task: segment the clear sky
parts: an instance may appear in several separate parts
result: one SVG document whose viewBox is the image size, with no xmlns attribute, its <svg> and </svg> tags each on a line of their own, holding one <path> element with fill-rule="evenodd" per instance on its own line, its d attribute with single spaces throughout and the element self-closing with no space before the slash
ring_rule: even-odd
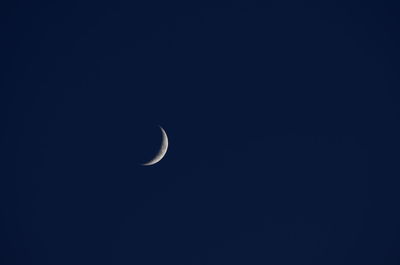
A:
<svg viewBox="0 0 400 265">
<path fill-rule="evenodd" d="M 237 1 L 211 7 L 169 2 L 101 1 L 31 1 L 9 1 L 0 8 L 1 25 L 0 102 L 1 128 L 0 215 L 0 264 L 10 265 L 133 264 L 172 264 L 176 265 L 235 264 L 328 264 L 400 265 L 399 120 L 399 7 L 382 0 L 373 4 L 363 1 L 267 1 L 263 4 Z M 161 136 L 158 126 L 162 126 L 169 136 L 169 149 L 163 160 L 151 167 L 140 166 L 158 152 Z"/>
</svg>

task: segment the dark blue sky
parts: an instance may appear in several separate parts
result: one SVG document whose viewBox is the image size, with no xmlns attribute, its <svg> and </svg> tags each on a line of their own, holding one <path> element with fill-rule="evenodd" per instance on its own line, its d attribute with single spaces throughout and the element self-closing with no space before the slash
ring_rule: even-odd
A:
<svg viewBox="0 0 400 265">
<path fill-rule="evenodd" d="M 231 264 L 363 264 L 400 264 L 399 121 L 399 7 L 388 2 L 338 1 L 315 3 L 304 1 L 268 1 L 262 4 L 233 2 L 211 8 L 179 3 L 147 2 L 143 4 L 119 1 L 13 2 L 1 6 L 1 64 L 0 95 L 2 160 L 0 182 L 0 264 L 58 264 L 172 264 L 176 265 Z M 170 147 L 165 158 L 154 167 L 139 166 L 155 153 L 161 140 L 158 125 L 163 126 L 169 135 Z"/>
</svg>

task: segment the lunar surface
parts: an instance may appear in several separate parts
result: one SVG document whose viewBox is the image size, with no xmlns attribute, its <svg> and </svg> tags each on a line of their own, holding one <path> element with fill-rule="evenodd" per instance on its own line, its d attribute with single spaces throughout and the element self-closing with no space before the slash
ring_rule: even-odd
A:
<svg viewBox="0 0 400 265">
<path fill-rule="evenodd" d="M 166 153 L 168 148 L 168 138 L 166 133 L 164 129 L 160 126 L 160 129 L 162 133 L 162 139 L 161 146 L 158 152 L 154 158 L 147 162 L 141 165 L 146 166 L 150 166 L 155 164 L 162 160 Z"/>
</svg>

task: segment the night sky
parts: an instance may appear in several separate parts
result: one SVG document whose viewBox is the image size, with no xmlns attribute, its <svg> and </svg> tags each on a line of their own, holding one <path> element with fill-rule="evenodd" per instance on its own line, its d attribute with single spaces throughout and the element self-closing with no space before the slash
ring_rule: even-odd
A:
<svg viewBox="0 0 400 265">
<path fill-rule="evenodd" d="M 0 141 L 0 265 L 134 264 L 141 265 L 204 265 L 208 264 L 325 265 L 396 265 L 400 264 L 400 49 L 400 8 L 392 2 L 378 1 L 274 1 L 260 3 L 239 1 L 209 6 L 153 1 L 49 1 L 5 1 L 0 8 L 1 41 L 0 64 Z M 168 133 L 170 146 L 164 159 L 153 166 L 140 166 L 156 154 L 161 142 L 159 125 Z"/>
</svg>

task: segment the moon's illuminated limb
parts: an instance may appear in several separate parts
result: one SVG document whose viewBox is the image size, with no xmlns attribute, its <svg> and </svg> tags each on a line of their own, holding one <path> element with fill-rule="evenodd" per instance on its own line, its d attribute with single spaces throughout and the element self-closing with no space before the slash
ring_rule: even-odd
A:
<svg viewBox="0 0 400 265">
<path fill-rule="evenodd" d="M 168 147 L 168 138 L 166 133 L 164 129 L 160 126 L 160 127 L 162 134 L 162 141 L 160 149 L 156 156 L 153 159 L 146 163 L 142 164 L 144 166 L 148 166 L 153 165 L 159 162 L 165 155 L 167 151 Z"/>
</svg>

